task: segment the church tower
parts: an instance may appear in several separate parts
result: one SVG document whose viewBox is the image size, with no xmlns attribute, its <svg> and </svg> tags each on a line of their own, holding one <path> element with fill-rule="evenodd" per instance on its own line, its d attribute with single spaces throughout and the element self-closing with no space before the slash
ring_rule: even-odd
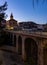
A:
<svg viewBox="0 0 47 65">
<path fill-rule="evenodd" d="M 10 19 L 13 19 L 13 14 L 11 12 Z"/>
<path fill-rule="evenodd" d="M 7 25 L 7 29 L 13 29 L 18 26 L 17 21 L 18 20 L 15 20 L 12 13 L 11 12 L 10 19 L 6 22 L 8 22 Z"/>
</svg>

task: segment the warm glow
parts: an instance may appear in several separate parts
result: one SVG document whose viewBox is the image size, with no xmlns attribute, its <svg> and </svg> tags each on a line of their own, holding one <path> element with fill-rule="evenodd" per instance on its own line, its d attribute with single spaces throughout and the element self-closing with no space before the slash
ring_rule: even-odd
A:
<svg viewBox="0 0 47 65">
<path fill-rule="evenodd" d="M 7 25 L 6 29 L 13 30 L 15 28 L 13 27 L 12 27 L 8 25 Z"/>
<path fill-rule="evenodd" d="M 13 30 L 14 28 L 15 27 L 11 27 L 9 28 Z"/>
</svg>

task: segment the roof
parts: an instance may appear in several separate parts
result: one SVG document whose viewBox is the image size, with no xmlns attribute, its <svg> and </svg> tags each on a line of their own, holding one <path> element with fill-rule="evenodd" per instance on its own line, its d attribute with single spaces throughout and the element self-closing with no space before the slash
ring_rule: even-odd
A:
<svg viewBox="0 0 47 65">
<path fill-rule="evenodd" d="M 17 22 L 18 21 L 14 19 L 11 19 L 7 21 L 13 21 Z"/>
</svg>

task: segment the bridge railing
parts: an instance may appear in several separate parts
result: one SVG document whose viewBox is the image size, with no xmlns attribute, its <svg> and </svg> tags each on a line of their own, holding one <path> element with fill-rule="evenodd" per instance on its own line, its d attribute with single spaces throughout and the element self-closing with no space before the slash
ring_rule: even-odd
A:
<svg viewBox="0 0 47 65">
<path fill-rule="evenodd" d="M 32 32 L 28 31 L 16 31 L 16 33 L 20 33 L 30 35 L 37 36 L 46 37 L 47 39 L 47 32 L 36 32 L 30 31 Z"/>
<path fill-rule="evenodd" d="M 14 31 L 20 33 L 32 34 L 36 34 L 43 35 L 47 35 L 47 32 L 40 32 L 36 31 L 38 32 L 30 31 L 32 32 L 28 31 Z"/>
<path fill-rule="evenodd" d="M 12 30 L 5 30 L 6 32 L 17 33 L 28 34 L 32 35 L 30 34 L 34 35 L 45 36 L 47 36 L 47 32 L 44 32 L 40 31 L 42 32 L 38 31 L 26 31 L 20 30 L 16 31 Z"/>
</svg>

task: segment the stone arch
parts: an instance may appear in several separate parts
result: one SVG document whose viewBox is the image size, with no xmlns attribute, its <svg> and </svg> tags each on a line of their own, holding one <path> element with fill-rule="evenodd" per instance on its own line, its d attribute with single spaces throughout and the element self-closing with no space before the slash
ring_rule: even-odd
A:
<svg viewBox="0 0 47 65">
<path fill-rule="evenodd" d="M 38 57 L 37 54 L 38 56 L 38 47 L 36 43 L 36 41 L 35 41 L 31 38 L 26 38 L 25 41 L 25 51 L 27 58 L 26 56 L 27 62 L 28 62 L 33 65 L 37 65 L 37 61 Z"/>
<path fill-rule="evenodd" d="M 47 43 L 43 48 L 43 64 L 46 65 L 47 65 Z"/>
<path fill-rule="evenodd" d="M 22 37 L 20 35 L 18 38 L 18 52 L 21 56 L 22 54 Z"/>
</svg>

